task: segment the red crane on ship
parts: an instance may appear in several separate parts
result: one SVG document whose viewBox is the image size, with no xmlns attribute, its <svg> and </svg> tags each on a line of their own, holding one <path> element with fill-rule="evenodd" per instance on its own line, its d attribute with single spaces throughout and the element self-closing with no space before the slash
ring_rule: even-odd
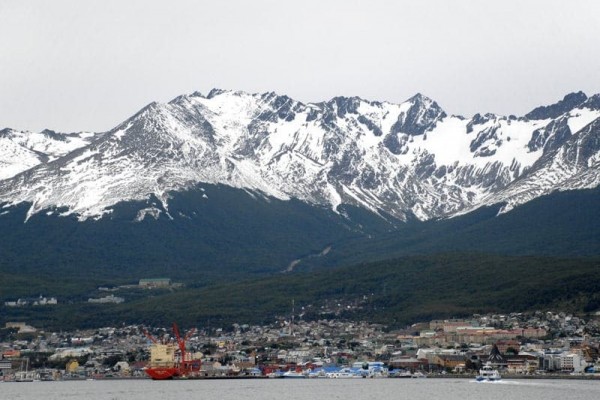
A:
<svg viewBox="0 0 600 400">
<path fill-rule="evenodd" d="M 176 339 L 181 355 L 180 372 L 183 372 L 182 376 L 187 374 L 189 372 L 198 371 L 200 365 L 198 360 L 186 360 L 186 343 L 189 339 L 195 332 L 197 328 L 193 328 L 182 338 L 180 334 L 179 329 L 176 323 L 173 323 L 173 331 L 175 335 Z"/>
</svg>

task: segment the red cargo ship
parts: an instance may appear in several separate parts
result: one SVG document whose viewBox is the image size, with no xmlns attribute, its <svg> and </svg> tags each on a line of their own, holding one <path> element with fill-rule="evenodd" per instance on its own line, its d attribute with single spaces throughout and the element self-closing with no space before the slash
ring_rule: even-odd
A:
<svg viewBox="0 0 600 400">
<path fill-rule="evenodd" d="M 150 357 L 150 361 L 145 369 L 146 374 L 155 380 L 160 380 L 191 377 L 198 374 L 201 365 L 200 360 L 187 360 L 186 341 L 191 337 L 195 330 L 194 328 L 186 334 L 183 338 L 179 335 L 179 330 L 176 324 L 173 324 L 173 330 L 176 339 L 176 343 L 170 342 L 161 342 L 145 331 L 146 336 L 153 342 L 150 348 L 151 353 Z"/>
</svg>

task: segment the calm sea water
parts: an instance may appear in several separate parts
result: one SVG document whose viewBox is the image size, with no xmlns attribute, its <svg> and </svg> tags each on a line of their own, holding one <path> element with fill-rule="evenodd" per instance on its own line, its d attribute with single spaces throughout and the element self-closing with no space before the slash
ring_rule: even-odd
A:
<svg viewBox="0 0 600 400">
<path fill-rule="evenodd" d="M 600 399 L 600 381 L 532 380 L 509 380 L 493 383 L 480 383 L 464 379 L 351 379 L 343 380 L 321 379 L 288 380 L 282 379 L 266 379 L 262 380 L 201 380 L 179 381 L 123 380 L 14 383 L 5 382 L 0 384 L 0 399 L 12 400 L 29 399 L 60 400 L 76 399 L 95 400 L 162 400 L 166 399 L 267 400 L 295 400 L 320 399 L 333 400 L 337 399 L 350 400 L 389 399 L 432 400 L 436 399 L 453 400 L 493 400 L 532 399 L 557 400 Z"/>
</svg>

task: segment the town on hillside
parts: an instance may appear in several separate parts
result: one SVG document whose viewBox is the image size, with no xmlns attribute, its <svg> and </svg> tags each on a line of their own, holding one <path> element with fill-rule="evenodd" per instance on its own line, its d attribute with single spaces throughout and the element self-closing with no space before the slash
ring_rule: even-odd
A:
<svg viewBox="0 0 600 400">
<path fill-rule="evenodd" d="M 274 377 L 292 373 L 304 377 L 341 377 L 345 374 L 362 377 L 472 377 L 484 365 L 490 363 L 505 376 L 516 377 L 600 378 L 600 315 L 592 315 L 584 319 L 570 314 L 538 311 L 531 313 L 514 313 L 503 315 L 477 315 L 464 319 L 435 320 L 416 324 L 401 330 L 391 330 L 380 324 L 326 319 L 309 321 L 282 318 L 268 326 L 233 325 L 226 328 L 192 330 L 186 338 L 185 350 L 192 359 L 199 360 L 197 377 Z M 172 328 L 128 326 L 69 332 L 45 332 L 21 322 L 13 322 L 0 329 L 0 380 L 11 381 L 121 378 L 146 378 L 144 371 L 149 362 L 152 340 L 168 343 L 174 340 Z"/>
</svg>

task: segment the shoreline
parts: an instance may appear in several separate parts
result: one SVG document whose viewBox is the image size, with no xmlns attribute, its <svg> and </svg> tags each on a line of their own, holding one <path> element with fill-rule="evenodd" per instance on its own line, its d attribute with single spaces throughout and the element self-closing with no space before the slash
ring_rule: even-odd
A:
<svg viewBox="0 0 600 400">
<path fill-rule="evenodd" d="M 534 375 L 510 374 L 502 374 L 502 380 L 520 380 L 525 379 L 538 380 L 542 379 L 551 380 L 600 380 L 600 376 L 592 375 L 568 375 L 556 374 Z M 427 378 L 440 379 L 438 378 L 447 379 L 449 378 L 454 379 L 474 379 L 474 375 L 460 374 L 433 374 L 431 375 L 427 375 Z"/>
</svg>

